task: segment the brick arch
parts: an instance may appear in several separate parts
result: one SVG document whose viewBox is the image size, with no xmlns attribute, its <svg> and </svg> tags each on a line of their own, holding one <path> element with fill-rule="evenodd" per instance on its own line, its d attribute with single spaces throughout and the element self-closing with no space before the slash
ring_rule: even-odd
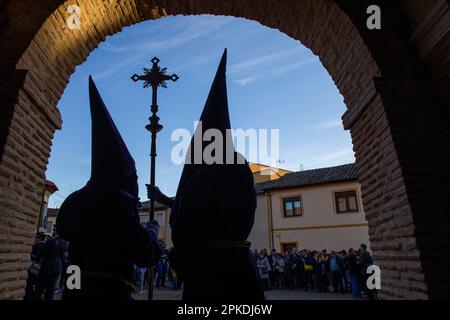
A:
<svg viewBox="0 0 450 320">
<path fill-rule="evenodd" d="M 7 6 L 7 14 L 13 12 L 30 23 L 23 27 L 14 21 L 0 39 L 12 42 L 16 31 L 23 31 L 2 63 L 3 74 L 11 79 L 6 95 L 10 104 L 10 120 L 0 140 L 0 189 L 6 196 L 0 198 L 0 221 L 6 224 L 0 232 L 0 245 L 4 244 L 6 255 L 0 269 L 0 283 L 6 283 L 0 290 L 0 297 L 20 298 L 24 285 L 33 230 L 36 224 L 44 178 L 54 132 L 61 127 L 61 117 L 57 105 L 71 74 L 106 37 L 121 31 L 125 27 L 139 22 L 171 15 L 213 14 L 240 17 L 257 21 L 263 25 L 277 29 L 302 43 L 319 56 L 344 98 L 348 109 L 343 118 L 345 127 L 351 131 L 360 179 L 374 257 L 383 272 L 382 298 L 431 298 L 430 285 L 434 281 L 429 270 L 428 260 L 423 258 L 430 250 L 421 248 L 420 244 L 428 245 L 427 238 L 419 236 L 420 226 L 414 219 L 422 219 L 421 202 L 412 196 L 417 192 L 413 183 L 407 186 L 409 176 L 413 178 L 425 173 L 417 169 L 419 163 L 406 162 L 406 157 L 413 147 L 406 142 L 403 133 L 417 134 L 404 129 L 406 121 L 398 121 L 393 108 L 399 105 L 404 107 L 412 101 L 425 104 L 432 91 L 417 95 L 405 92 L 404 85 L 421 86 L 410 78 L 396 78 L 393 69 L 401 66 L 410 71 L 410 75 L 423 74 L 412 51 L 405 48 L 405 36 L 399 31 L 392 35 L 386 35 L 391 41 L 386 45 L 381 33 L 369 34 L 363 21 L 367 2 L 362 0 L 350 8 L 347 0 L 252 0 L 248 1 L 232 0 L 223 1 L 209 0 L 108 0 L 53 0 L 38 8 L 23 1 L 15 1 L 16 5 Z M 70 31 L 65 22 L 68 16 L 66 9 L 71 4 L 78 4 L 82 13 L 82 29 Z M 394 65 L 388 56 L 393 52 L 407 58 Z M 420 124 L 431 133 L 436 124 L 430 121 Z M 438 137 L 446 143 L 441 132 L 433 132 L 429 139 Z M 416 112 L 408 122 L 416 123 L 421 112 Z M 390 24 L 387 31 L 392 31 L 396 24 Z M 433 99 L 432 104 L 440 106 L 440 102 Z M 416 215 L 412 206 L 419 208 Z"/>
<path fill-rule="evenodd" d="M 196 15 L 207 14 L 233 16 L 257 21 L 265 26 L 277 29 L 310 48 L 321 60 L 345 98 L 347 106 L 362 105 L 361 96 L 370 99 L 376 90 L 372 79 L 380 74 L 379 69 L 366 45 L 347 15 L 341 10 L 335 2 L 327 0 L 289 1 L 281 5 L 273 5 L 273 1 L 259 2 L 259 5 L 268 9 L 254 12 L 251 5 L 237 5 L 239 1 L 220 2 L 208 0 L 196 1 L 166 1 L 159 7 L 155 3 L 149 6 L 135 0 L 109 1 L 84 0 L 86 1 L 67 1 L 58 7 L 45 21 L 17 63 L 15 68 L 28 70 L 30 80 L 25 83 L 26 88 L 49 106 L 56 106 L 75 67 L 84 62 L 91 51 L 108 36 L 120 32 L 123 28 L 143 21 L 156 19 L 169 15 Z M 82 30 L 69 30 L 65 21 L 69 15 L 66 10 L 73 3 L 81 8 Z M 351 57 L 363 57 L 356 67 L 351 62 Z M 350 73 L 352 78 L 352 84 L 348 81 Z M 335 25 L 342 26 L 335 29 Z M 59 116 L 54 114 L 55 120 Z M 51 81 L 54 85 L 48 86 Z"/>
</svg>

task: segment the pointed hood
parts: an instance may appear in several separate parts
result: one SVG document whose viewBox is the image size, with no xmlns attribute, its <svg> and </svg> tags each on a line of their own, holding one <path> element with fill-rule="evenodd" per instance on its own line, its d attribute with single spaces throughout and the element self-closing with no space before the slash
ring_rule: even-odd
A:
<svg viewBox="0 0 450 320">
<path fill-rule="evenodd" d="M 89 229 L 86 223 L 87 219 L 91 219 L 90 229 L 94 226 L 100 231 L 105 230 L 99 223 L 98 216 L 104 223 L 104 217 L 108 214 L 116 219 L 115 210 L 119 210 L 124 216 L 131 215 L 138 221 L 137 211 L 138 191 L 137 176 L 134 162 L 102 99 L 91 77 L 89 77 L 89 91 L 92 126 L 91 178 L 85 186 L 69 195 L 61 205 L 56 222 L 56 228 L 63 239 L 70 241 L 74 239 L 80 240 Z M 123 208 L 129 208 L 128 212 L 124 212 Z"/>
<path fill-rule="evenodd" d="M 120 189 L 136 197 L 138 196 L 138 190 L 137 177 L 135 163 L 126 146 L 102 99 L 94 82 L 91 76 L 89 79 L 89 89 L 90 105 L 92 125 L 92 145 L 91 168 L 91 176 L 90 183 L 100 186 Z"/>
<path fill-rule="evenodd" d="M 210 240 L 246 240 L 253 224 L 256 195 L 254 189 L 253 176 L 247 162 L 234 151 L 230 131 L 231 127 L 228 106 L 226 79 L 226 72 L 227 50 L 225 49 L 213 82 L 195 133 L 190 145 L 186 161 L 178 187 L 175 201 L 171 214 L 170 223 L 172 227 L 174 244 L 189 247 L 197 241 L 205 243 Z M 201 156 L 204 150 L 211 142 L 197 143 L 208 129 L 216 129 L 222 133 L 223 141 L 223 161 L 219 164 L 207 164 Z M 235 164 L 228 164 L 232 159 Z M 228 160 L 227 155 L 233 157 Z M 235 162 L 239 158 L 240 164 Z M 200 155 L 198 160 L 195 155 Z M 227 144 L 226 141 L 232 142 Z"/>
<path fill-rule="evenodd" d="M 195 153 L 202 155 L 205 147 L 205 143 L 195 144 L 196 137 L 203 137 L 204 132 L 209 129 L 215 128 L 226 134 L 226 129 L 231 129 L 228 106 L 226 78 L 227 49 L 225 49 L 221 59 L 214 79 L 199 121 L 200 122 L 196 129 L 188 150 L 185 163 L 177 190 L 175 203 L 172 209 L 170 220 L 171 225 L 178 215 L 179 197 L 187 182 L 193 175 L 205 165 L 202 158 L 201 163 L 195 162 Z M 195 148 L 201 147 L 201 151 Z"/>
<path fill-rule="evenodd" d="M 202 127 L 203 131 L 213 128 L 217 129 L 225 133 L 226 129 L 231 129 L 230 119 L 229 114 L 227 92 L 226 75 L 227 53 L 227 49 L 225 49 L 221 59 L 213 82 L 206 102 L 200 118 L 203 125 Z"/>
</svg>

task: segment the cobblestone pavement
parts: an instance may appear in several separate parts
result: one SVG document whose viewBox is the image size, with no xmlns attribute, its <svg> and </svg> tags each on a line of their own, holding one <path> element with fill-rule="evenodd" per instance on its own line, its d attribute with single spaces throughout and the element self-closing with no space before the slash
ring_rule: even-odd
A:
<svg viewBox="0 0 450 320">
<path fill-rule="evenodd" d="M 353 300 L 352 294 L 329 293 L 307 292 L 295 290 L 296 291 L 286 290 L 274 290 L 266 292 L 266 296 L 267 300 Z M 182 292 L 181 290 L 176 291 L 167 289 L 154 289 L 154 300 L 181 300 Z M 137 294 L 133 297 L 137 300 L 147 300 L 147 292 L 139 295 Z"/>
</svg>

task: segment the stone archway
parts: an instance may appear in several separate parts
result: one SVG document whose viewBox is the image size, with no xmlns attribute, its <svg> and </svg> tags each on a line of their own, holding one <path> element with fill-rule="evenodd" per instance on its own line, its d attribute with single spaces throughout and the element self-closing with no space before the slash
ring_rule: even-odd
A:
<svg viewBox="0 0 450 320">
<path fill-rule="evenodd" d="M 348 110 L 343 116 L 344 126 L 351 131 L 375 261 L 382 269 L 382 298 L 391 299 L 441 298 L 449 296 L 450 280 L 445 274 L 449 264 L 450 250 L 448 235 L 450 231 L 447 158 L 449 154 L 448 108 L 435 92 L 434 84 L 408 41 L 409 32 L 403 10 L 391 1 L 377 1 L 385 12 L 382 30 L 371 31 L 366 28 L 366 9 L 371 3 L 361 0 L 356 3 L 349 0 L 223 0 L 108 0 L 54 0 L 39 4 L 20 0 L 7 2 L 0 12 L 1 41 L 10 45 L 1 63 L 2 104 L 0 128 L 0 289 L 0 298 L 19 298 L 23 295 L 30 249 L 39 209 L 40 196 L 54 132 L 62 126 L 61 116 L 56 106 L 73 71 L 106 36 L 117 33 L 124 27 L 143 21 L 168 15 L 209 14 L 243 17 L 277 29 L 300 41 L 318 55 L 344 97 Z M 67 7 L 73 3 L 81 7 L 81 30 L 69 30 L 66 25 Z M 440 261 L 435 260 L 438 253 L 443 256 Z"/>
</svg>

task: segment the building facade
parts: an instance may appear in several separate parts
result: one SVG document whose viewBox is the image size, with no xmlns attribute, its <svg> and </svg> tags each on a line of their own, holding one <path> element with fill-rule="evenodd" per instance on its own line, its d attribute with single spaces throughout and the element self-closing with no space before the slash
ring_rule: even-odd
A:
<svg viewBox="0 0 450 320">
<path fill-rule="evenodd" d="M 51 211 L 53 213 L 52 209 L 48 208 L 49 199 L 52 194 L 58 191 L 58 187 L 52 181 L 46 180 L 43 192 L 42 197 L 40 212 L 39 218 L 38 220 L 38 224 L 35 230 L 35 234 L 39 232 L 44 233 L 51 233 L 53 229 L 53 225 L 52 221 L 53 217 L 49 216 Z"/>
<path fill-rule="evenodd" d="M 255 224 L 249 239 L 252 243 L 252 248 L 265 248 L 285 252 L 294 247 L 301 249 L 321 250 L 325 249 L 329 251 L 356 248 L 362 243 L 369 244 L 368 224 L 366 220 L 361 197 L 360 185 L 357 179 L 356 166 L 353 164 L 334 167 L 290 173 L 277 180 L 256 184 L 258 195 L 258 204 L 255 219 Z"/>
</svg>

